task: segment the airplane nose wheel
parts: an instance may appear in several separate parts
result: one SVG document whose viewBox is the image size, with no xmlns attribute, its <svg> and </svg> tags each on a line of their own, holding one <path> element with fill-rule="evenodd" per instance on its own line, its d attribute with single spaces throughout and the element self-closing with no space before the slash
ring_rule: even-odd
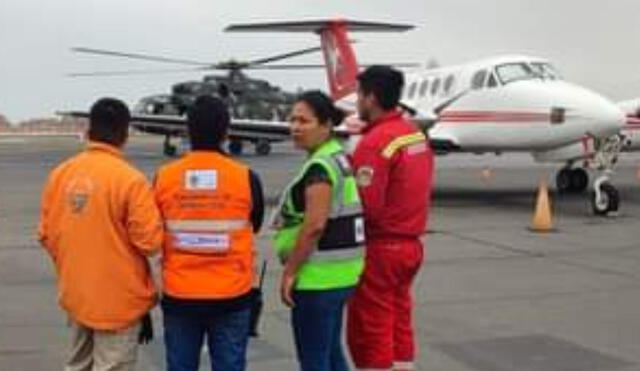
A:
<svg viewBox="0 0 640 371">
<path fill-rule="evenodd" d="M 620 199 L 618 191 L 612 184 L 603 179 L 599 183 L 598 180 L 594 186 L 594 190 L 591 195 L 591 199 L 592 209 L 595 215 L 603 216 L 607 216 L 618 211 Z"/>
</svg>

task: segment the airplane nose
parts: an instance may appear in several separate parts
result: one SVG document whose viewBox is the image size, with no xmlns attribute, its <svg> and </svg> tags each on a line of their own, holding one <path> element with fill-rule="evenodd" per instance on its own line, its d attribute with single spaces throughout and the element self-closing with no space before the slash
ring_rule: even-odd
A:
<svg viewBox="0 0 640 371">
<path fill-rule="evenodd" d="M 608 136 L 616 134 L 623 128 L 626 123 L 626 116 L 622 109 L 610 102 L 603 99 L 602 103 L 590 109 L 588 113 L 588 118 L 593 128 L 591 134 L 599 136 Z"/>
<path fill-rule="evenodd" d="M 606 98 L 592 91 L 585 88 L 567 83 L 561 83 L 561 88 L 556 91 L 562 93 L 557 98 L 565 104 L 560 105 L 566 109 L 567 120 L 574 121 L 584 126 L 586 134 L 602 137 L 614 135 L 622 129 L 626 123 L 626 117 L 622 109 Z"/>
</svg>

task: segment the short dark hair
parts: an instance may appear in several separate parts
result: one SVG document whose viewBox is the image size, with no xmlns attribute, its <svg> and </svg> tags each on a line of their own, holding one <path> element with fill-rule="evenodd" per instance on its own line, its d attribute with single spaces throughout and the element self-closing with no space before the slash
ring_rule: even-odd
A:
<svg viewBox="0 0 640 371">
<path fill-rule="evenodd" d="M 389 66 L 383 65 L 372 65 L 358 75 L 357 79 L 359 84 L 359 89 L 366 95 L 373 93 L 381 108 L 385 110 L 389 110 L 397 106 L 400 100 L 402 89 L 404 85 L 404 78 L 403 73 Z"/>
<path fill-rule="evenodd" d="M 113 145 L 119 146 L 123 144 L 127 137 L 129 126 L 129 122 L 131 118 L 129 110 L 125 103 L 117 99 L 108 97 L 100 99 L 93 104 L 90 111 L 88 136 L 89 140 L 107 143 Z"/>
<path fill-rule="evenodd" d="M 225 138 L 230 124 L 230 116 L 227 106 L 218 98 L 207 95 L 203 95 L 196 98 L 195 102 L 189 109 L 187 113 L 187 122 L 188 132 L 192 149 L 197 150 L 221 150 L 221 145 Z"/>
<path fill-rule="evenodd" d="M 345 113 L 336 107 L 331 99 L 324 93 L 318 90 L 311 90 L 302 93 L 296 98 L 296 102 L 305 102 L 312 110 L 314 114 L 322 124 L 328 123 L 332 126 L 336 126 L 340 124 L 345 117 Z"/>
</svg>

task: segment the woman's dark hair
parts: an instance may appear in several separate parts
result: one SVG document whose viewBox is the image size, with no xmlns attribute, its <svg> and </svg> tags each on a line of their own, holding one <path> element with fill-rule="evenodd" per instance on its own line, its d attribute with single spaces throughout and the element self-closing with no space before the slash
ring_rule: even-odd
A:
<svg viewBox="0 0 640 371">
<path fill-rule="evenodd" d="M 329 123 L 332 127 L 340 124 L 345 116 L 344 112 L 336 107 L 331 99 L 324 93 L 318 90 L 312 90 L 301 93 L 296 99 L 296 102 L 304 102 L 310 107 L 321 124 Z"/>
</svg>

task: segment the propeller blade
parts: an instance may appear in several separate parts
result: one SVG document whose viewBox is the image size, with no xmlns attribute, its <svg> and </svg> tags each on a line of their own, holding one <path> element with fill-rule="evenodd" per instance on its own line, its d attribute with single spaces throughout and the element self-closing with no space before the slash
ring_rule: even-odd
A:
<svg viewBox="0 0 640 371">
<path fill-rule="evenodd" d="M 213 64 L 202 62 L 189 60 L 169 58 L 158 56 L 134 53 L 130 53 L 115 51 L 99 49 L 88 48 L 82 47 L 74 47 L 70 49 L 74 52 L 98 55 L 106 55 L 110 56 L 123 57 L 132 59 L 143 60 L 167 63 L 182 64 L 200 66 L 204 67 L 208 67 Z"/>
<path fill-rule="evenodd" d="M 69 73 L 64 76 L 71 77 L 85 77 L 108 76 L 118 76 L 141 75 L 161 74 L 170 73 L 190 72 L 197 71 L 207 70 L 210 68 L 204 68 L 200 68 L 182 69 L 173 69 L 151 70 L 133 70 L 111 71 L 95 71 L 91 72 Z"/>
<path fill-rule="evenodd" d="M 268 63 L 280 60 L 294 57 L 298 56 L 312 53 L 320 51 L 322 47 L 313 47 L 307 48 L 291 52 L 281 54 L 269 57 L 257 59 L 246 63 L 250 66 Z"/>
</svg>

